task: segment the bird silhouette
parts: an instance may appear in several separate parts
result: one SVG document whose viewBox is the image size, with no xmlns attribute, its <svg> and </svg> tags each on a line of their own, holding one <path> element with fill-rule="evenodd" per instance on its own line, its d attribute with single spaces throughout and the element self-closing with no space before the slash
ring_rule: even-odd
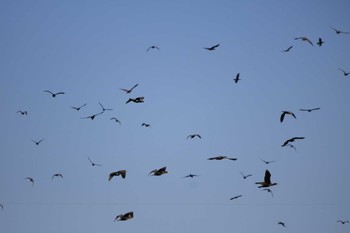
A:
<svg viewBox="0 0 350 233">
<path fill-rule="evenodd" d="M 284 52 L 288 52 L 294 47 L 292 46 L 291 46 L 286 49 L 281 51 Z"/>
<path fill-rule="evenodd" d="M 241 73 L 237 73 L 236 77 L 233 79 L 235 83 L 239 83 L 237 82 L 242 79 L 239 78 L 240 74 Z"/>
<path fill-rule="evenodd" d="M 337 34 L 350 34 L 350 32 L 345 32 L 337 29 L 331 26 L 330 26 L 336 33 Z"/>
<path fill-rule="evenodd" d="M 320 48 L 324 42 L 321 37 L 320 39 L 319 37 L 317 44 L 317 46 L 318 44 Z"/>
<path fill-rule="evenodd" d="M 120 171 L 113 172 L 109 174 L 109 179 L 107 180 L 111 181 L 111 179 L 115 176 L 121 176 L 124 180 L 126 176 L 126 172 L 128 171 L 124 170 L 118 170 Z"/>
<path fill-rule="evenodd" d="M 287 140 L 283 143 L 281 147 L 283 147 L 287 145 L 288 143 L 293 142 L 296 140 L 306 139 L 304 138 L 306 137 L 294 137 L 292 138 L 291 138 Z"/>
<path fill-rule="evenodd" d="M 290 146 L 288 147 L 295 149 L 293 150 L 297 151 L 296 147 L 292 144 L 288 143 L 284 146 Z"/>
<path fill-rule="evenodd" d="M 231 200 L 237 199 L 243 196 L 241 195 L 236 195 L 238 196 L 231 197 L 230 200 Z"/>
<path fill-rule="evenodd" d="M 119 121 L 116 117 L 112 117 L 111 119 L 110 117 L 110 120 L 114 120 L 115 122 L 120 124 L 121 125 L 120 119 Z"/>
<path fill-rule="evenodd" d="M 34 141 L 36 140 L 30 139 L 37 145 L 39 145 L 45 138 L 42 139 L 38 141 Z"/>
<path fill-rule="evenodd" d="M 266 169 L 265 173 L 264 180 L 263 182 L 258 182 L 254 183 L 257 184 L 261 185 L 257 188 L 261 188 L 264 187 L 264 188 L 272 186 L 277 185 L 277 183 L 272 183 L 271 180 L 271 174 L 268 169 L 267 171 Z"/>
<path fill-rule="evenodd" d="M 52 178 L 53 179 L 55 177 L 59 177 L 63 179 L 63 175 L 59 173 L 57 173 L 53 175 Z"/>
<path fill-rule="evenodd" d="M 45 90 L 43 91 L 49 93 L 53 96 L 51 97 L 56 97 L 56 95 L 66 94 L 64 93 L 66 92 L 60 92 L 54 93 L 48 90 Z"/>
<path fill-rule="evenodd" d="M 343 72 L 344 76 L 348 76 L 350 73 L 350 72 L 346 72 L 346 71 L 340 68 L 338 68 L 339 70 Z"/>
<path fill-rule="evenodd" d="M 148 175 L 152 175 L 151 174 L 154 176 L 160 176 L 164 174 L 168 173 L 168 171 L 166 171 L 166 167 L 163 167 L 159 169 L 155 169 L 151 171 Z"/>
<path fill-rule="evenodd" d="M 267 191 L 269 194 L 270 192 L 273 198 L 274 195 L 271 189 L 265 188 L 266 189 L 262 189 L 262 191 Z"/>
<path fill-rule="evenodd" d="M 285 223 L 280 221 L 279 220 L 278 224 L 284 227 L 286 227 Z"/>
<path fill-rule="evenodd" d="M 78 107 L 71 106 L 71 108 L 77 110 L 78 111 L 82 108 L 87 105 L 86 103 Z"/>
<path fill-rule="evenodd" d="M 3 212 L 4 208 L 4 207 L 1 203 L 0 206 L 2 209 Z"/>
<path fill-rule="evenodd" d="M 99 102 L 100 107 L 101 105 L 102 111 L 103 112 L 108 111 L 112 111 L 113 109 L 108 108 L 104 108 L 104 106 Z"/>
<path fill-rule="evenodd" d="M 135 88 L 140 84 L 135 84 L 132 88 L 128 89 L 125 89 L 121 88 L 119 89 L 125 92 L 127 93 L 125 94 L 128 94 L 132 92 L 134 88 Z"/>
<path fill-rule="evenodd" d="M 141 127 L 142 126 L 147 127 L 151 127 L 151 125 L 146 123 L 142 123 Z"/>
<path fill-rule="evenodd" d="M 128 104 L 129 102 L 140 103 L 144 103 L 144 97 L 138 97 L 136 98 L 132 99 L 134 98 L 129 98 L 127 102 L 125 103 Z"/>
<path fill-rule="evenodd" d="M 22 111 L 20 110 L 15 113 L 20 113 L 22 115 L 27 115 L 28 114 L 27 111 Z"/>
<path fill-rule="evenodd" d="M 349 223 L 349 221 L 347 220 L 338 220 L 336 221 L 342 224 Z"/>
<path fill-rule="evenodd" d="M 151 49 L 155 49 L 160 50 L 159 47 L 158 47 L 154 45 L 153 45 L 149 47 L 148 48 L 146 51 L 147 52 Z"/>
<path fill-rule="evenodd" d="M 125 221 L 130 219 L 134 217 L 134 213 L 132 212 L 128 212 L 128 213 L 117 215 L 119 216 L 116 216 L 114 221 Z"/>
<path fill-rule="evenodd" d="M 200 175 L 191 174 L 191 173 L 187 175 L 182 178 L 192 178 L 197 177 Z"/>
<path fill-rule="evenodd" d="M 92 166 L 101 166 L 103 165 L 99 164 L 94 163 L 88 156 L 88 159 L 90 162 Z"/>
<path fill-rule="evenodd" d="M 34 179 L 30 177 L 28 177 L 24 178 L 30 180 L 28 181 L 32 183 L 32 187 L 34 184 Z"/>
<path fill-rule="evenodd" d="M 300 111 L 304 111 L 311 112 L 317 110 L 319 110 L 321 108 L 319 107 L 315 108 L 307 109 L 299 109 Z"/>
<path fill-rule="evenodd" d="M 83 117 L 80 119 L 89 119 L 94 120 L 96 116 L 103 114 L 104 112 L 103 111 L 101 112 L 96 114 L 90 115 L 92 116 Z"/>
<path fill-rule="evenodd" d="M 196 137 L 201 138 L 199 139 L 203 138 L 198 134 L 190 134 L 192 135 L 188 135 L 186 139 L 188 139 L 188 138 L 192 139 Z"/>
<path fill-rule="evenodd" d="M 226 159 L 235 161 L 236 160 L 238 159 L 236 158 L 235 158 L 224 156 L 218 156 L 214 157 L 208 158 L 208 160 L 221 160 Z"/>
<path fill-rule="evenodd" d="M 292 116 L 296 119 L 296 117 L 294 113 L 290 111 L 282 111 L 282 114 L 280 116 L 280 122 L 282 123 L 286 114 L 288 114 Z"/>
<path fill-rule="evenodd" d="M 293 39 L 298 40 L 300 40 L 308 42 L 309 44 L 313 46 L 313 43 L 310 41 L 312 40 L 310 40 L 306 37 L 298 37 Z"/>
<path fill-rule="evenodd" d="M 211 51 L 215 50 L 218 46 L 219 47 L 220 44 L 217 44 L 211 47 L 205 47 L 204 49 Z"/>
<path fill-rule="evenodd" d="M 272 161 L 268 161 L 261 159 L 261 161 L 268 165 L 269 164 L 275 162 L 274 160 Z"/>
<path fill-rule="evenodd" d="M 242 172 L 239 173 L 242 175 L 243 179 L 247 179 L 248 177 L 252 176 L 252 174 L 244 175 L 244 173 Z"/>
</svg>

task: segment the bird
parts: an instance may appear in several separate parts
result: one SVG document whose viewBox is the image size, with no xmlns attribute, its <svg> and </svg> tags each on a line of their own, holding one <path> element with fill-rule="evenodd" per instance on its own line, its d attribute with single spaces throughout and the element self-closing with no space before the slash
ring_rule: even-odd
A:
<svg viewBox="0 0 350 233">
<path fill-rule="evenodd" d="M 280 221 L 279 220 L 278 224 L 284 227 L 286 227 L 285 223 Z"/>
<path fill-rule="evenodd" d="M 188 138 L 192 139 L 196 137 L 201 138 L 199 139 L 203 138 L 198 134 L 190 134 L 192 135 L 188 135 L 186 139 L 188 139 Z"/>
<path fill-rule="evenodd" d="M 241 73 L 237 73 L 236 77 L 233 79 L 235 83 L 239 83 L 237 82 L 242 79 L 239 78 L 240 74 Z"/>
<path fill-rule="evenodd" d="M 148 175 L 154 174 L 152 175 L 154 176 L 160 176 L 164 174 L 168 173 L 168 171 L 166 171 L 166 167 L 163 167 L 159 169 L 155 169 L 151 171 Z"/>
<path fill-rule="evenodd" d="M 292 115 L 296 120 L 296 117 L 294 113 L 290 111 L 282 111 L 282 114 L 280 116 L 280 122 L 282 123 L 286 114 Z"/>
<path fill-rule="evenodd" d="M 261 190 L 264 191 L 268 191 L 266 192 L 271 193 L 272 197 L 274 196 L 272 190 L 267 188 Z"/>
<path fill-rule="evenodd" d="M 287 145 L 288 143 L 293 142 L 296 140 L 306 139 L 304 138 L 306 137 L 294 137 L 292 138 L 291 138 L 287 140 L 283 143 L 281 147 L 283 147 Z"/>
<path fill-rule="evenodd" d="M 128 104 L 129 102 L 140 103 L 144 103 L 144 97 L 138 97 L 136 98 L 132 99 L 134 98 L 129 98 L 127 102 L 125 103 Z"/>
<path fill-rule="evenodd" d="M 266 164 L 268 165 L 269 164 L 275 162 L 274 160 L 272 161 L 261 160 L 263 159 L 260 160 L 262 161 Z"/>
<path fill-rule="evenodd" d="M 293 150 L 297 151 L 296 147 L 293 145 L 289 143 L 288 143 L 284 146 L 290 146 L 288 147 L 295 149 Z"/>
<path fill-rule="evenodd" d="M 155 49 L 160 50 L 159 47 L 158 47 L 154 45 L 150 46 L 146 51 L 147 52 L 151 49 Z"/>
<path fill-rule="evenodd" d="M 316 110 L 320 110 L 320 107 L 316 107 L 318 108 L 304 109 L 299 109 L 300 111 L 304 111 L 311 112 Z"/>
<path fill-rule="evenodd" d="M 320 48 L 324 42 L 321 37 L 320 39 L 319 37 L 317 44 L 317 46 L 318 44 Z"/>
<path fill-rule="evenodd" d="M 239 173 L 243 176 L 243 179 L 247 179 L 248 177 L 252 176 L 252 174 L 244 175 L 244 173 L 242 172 Z"/>
<path fill-rule="evenodd" d="M 200 175 L 191 174 L 191 173 L 187 175 L 182 178 L 192 178 L 197 177 Z"/>
<path fill-rule="evenodd" d="M 330 26 L 336 33 L 337 34 L 342 34 L 340 33 L 346 34 L 350 34 L 350 32 L 345 32 L 337 29 L 331 26 Z"/>
<path fill-rule="evenodd" d="M 43 91 L 49 93 L 53 96 L 51 97 L 56 97 L 56 95 L 65 94 L 65 92 L 60 92 L 54 93 L 48 90 L 45 90 Z"/>
<path fill-rule="evenodd" d="M 4 207 L 1 203 L 0 206 L 2 209 L 3 212 Z"/>
<path fill-rule="evenodd" d="M 126 176 L 126 172 L 128 171 L 124 170 L 118 170 L 120 171 L 113 172 L 109 174 L 109 179 L 107 180 L 111 181 L 111 179 L 115 176 L 121 176 L 124 180 Z"/>
<path fill-rule="evenodd" d="M 221 160 L 226 159 L 235 161 L 236 160 L 238 159 L 236 158 L 234 158 L 230 157 L 232 158 L 225 156 L 218 156 L 214 157 L 208 158 L 208 160 Z"/>
<path fill-rule="evenodd" d="M 32 183 L 32 187 L 34 184 L 34 179 L 30 177 L 28 177 L 24 178 L 30 180 L 28 181 Z"/>
<path fill-rule="evenodd" d="M 265 173 L 264 180 L 263 182 L 258 182 L 254 183 L 257 184 L 261 185 L 257 188 L 261 188 L 264 187 L 264 188 L 272 186 L 277 185 L 277 183 L 272 183 L 270 177 L 271 179 L 271 174 L 268 169 L 267 171 L 266 169 Z"/>
<path fill-rule="evenodd" d="M 111 119 L 110 117 L 110 120 L 114 120 L 115 122 L 120 124 L 121 125 L 120 119 L 119 121 L 116 117 L 112 117 Z"/>
<path fill-rule="evenodd" d="M 211 47 L 205 47 L 204 49 L 211 51 L 215 50 L 218 46 L 219 47 L 220 44 L 217 44 Z"/>
<path fill-rule="evenodd" d="M 231 197 L 230 200 L 231 200 L 237 199 L 243 196 L 241 195 L 236 195 L 238 196 Z"/>
<path fill-rule="evenodd" d="M 71 108 L 77 110 L 78 111 L 82 108 L 87 105 L 86 103 L 78 107 L 71 106 Z"/>
<path fill-rule="evenodd" d="M 20 110 L 15 113 L 20 113 L 22 115 L 27 115 L 28 114 L 27 111 L 22 111 Z"/>
<path fill-rule="evenodd" d="M 38 141 L 36 141 L 32 139 L 33 142 L 37 145 L 38 145 L 46 138 L 44 138 Z"/>
<path fill-rule="evenodd" d="M 347 220 L 338 220 L 336 221 L 342 224 L 349 223 L 349 221 Z"/>
<path fill-rule="evenodd" d="M 119 90 L 125 91 L 127 95 L 128 94 L 131 93 L 133 89 L 137 87 L 139 84 L 135 84 L 132 88 L 128 89 L 119 88 L 121 89 Z"/>
<path fill-rule="evenodd" d="M 105 112 L 99 112 L 101 113 L 94 114 L 90 116 L 80 118 L 83 119 L 88 119 L 91 118 L 89 119 L 94 120 L 96 116 L 103 114 Z"/>
<path fill-rule="evenodd" d="M 55 177 L 61 177 L 63 180 L 63 175 L 59 173 L 57 173 L 53 175 L 52 178 L 53 179 Z"/>
<path fill-rule="evenodd" d="M 142 126 L 147 127 L 151 127 L 151 125 L 146 123 L 142 123 L 141 127 Z"/>
<path fill-rule="evenodd" d="M 92 166 L 101 166 L 103 165 L 99 164 L 94 163 L 88 156 L 88 159 L 90 162 Z"/>
<path fill-rule="evenodd" d="M 284 52 L 289 52 L 293 47 L 294 46 L 290 46 L 286 49 L 281 51 Z"/>
<path fill-rule="evenodd" d="M 344 76 L 348 76 L 350 73 L 350 72 L 346 72 L 346 71 L 340 68 L 338 68 L 339 70 L 343 72 Z"/>
<path fill-rule="evenodd" d="M 108 111 L 112 111 L 113 109 L 108 108 L 104 108 L 104 106 L 99 102 L 100 107 L 101 105 L 102 111 L 103 112 Z"/>
<path fill-rule="evenodd" d="M 306 37 L 298 37 L 293 39 L 297 40 L 301 39 L 300 40 L 308 42 L 309 44 L 313 46 L 313 43 L 310 41 L 312 40 L 310 40 Z"/>
<path fill-rule="evenodd" d="M 134 213 L 132 212 L 128 212 L 128 213 L 117 215 L 119 216 L 116 216 L 114 221 L 125 221 L 130 219 L 134 217 Z"/>
</svg>

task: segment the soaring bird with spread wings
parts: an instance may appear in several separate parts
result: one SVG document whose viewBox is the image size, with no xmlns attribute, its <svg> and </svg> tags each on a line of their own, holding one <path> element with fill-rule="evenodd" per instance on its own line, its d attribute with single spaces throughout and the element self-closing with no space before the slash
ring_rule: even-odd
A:
<svg viewBox="0 0 350 233">
<path fill-rule="evenodd" d="M 129 89 L 125 89 L 121 88 L 119 89 L 123 91 L 127 94 L 128 94 L 132 92 L 134 88 L 135 88 L 140 84 L 136 84 L 131 88 Z"/>
<path fill-rule="evenodd" d="M 264 188 L 272 186 L 277 185 L 277 183 L 272 183 L 271 180 L 271 172 L 270 174 L 269 170 L 266 170 L 265 172 L 264 181 L 260 182 L 256 182 L 255 184 L 259 184 L 261 186 L 257 187 L 260 188 L 264 187 Z"/>
</svg>

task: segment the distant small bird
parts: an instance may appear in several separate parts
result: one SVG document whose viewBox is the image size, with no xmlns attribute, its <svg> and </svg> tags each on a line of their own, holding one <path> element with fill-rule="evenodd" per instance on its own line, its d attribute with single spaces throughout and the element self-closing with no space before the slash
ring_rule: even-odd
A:
<svg viewBox="0 0 350 233">
<path fill-rule="evenodd" d="M 285 223 L 280 221 L 279 220 L 278 224 L 284 227 L 286 227 Z"/>
<path fill-rule="evenodd" d="M 113 172 L 109 174 L 109 181 L 115 176 L 121 176 L 124 180 L 126 176 L 126 172 L 128 171 L 124 170 L 118 170 L 120 171 Z"/>
<path fill-rule="evenodd" d="M 218 156 L 214 157 L 208 158 L 208 160 L 221 160 L 226 159 L 235 161 L 236 160 L 238 159 L 236 158 L 234 158 L 230 157 L 232 158 L 225 156 Z"/>
<path fill-rule="evenodd" d="M 27 111 L 22 111 L 20 110 L 15 113 L 20 113 L 22 115 L 27 115 L 28 114 Z"/>
<path fill-rule="evenodd" d="M 274 160 L 272 161 L 266 161 L 261 159 L 261 161 L 268 165 L 269 164 L 275 162 Z"/>
<path fill-rule="evenodd" d="M 141 127 L 142 126 L 147 127 L 151 127 L 151 125 L 146 123 L 142 123 Z"/>
<path fill-rule="evenodd" d="M 292 46 L 291 46 L 286 49 L 281 51 L 284 52 L 288 52 L 294 47 Z"/>
<path fill-rule="evenodd" d="M 304 111 L 311 112 L 317 110 L 319 110 L 321 108 L 319 107 L 315 108 L 307 109 L 299 109 L 300 111 Z"/>
<path fill-rule="evenodd" d="M 350 34 L 350 32 L 345 32 L 337 29 L 331 26 L 330 26 L 336 33 L 337 34 L 342 34 L 340 33 L 345 34 Z"/>
<path fill-rule="evenodd" d="M 200 175 L 191 174 L 191 173 L 187 175 L 182 178 L 192 178 L 197 177 Z"/>
<path fill-rule="evenodd" d="M 121 89 L 119 90 L 125 91 L 127 95 L 128 94 L 131 93 L 133 89 L 137 87 L 139 84 L 135 84 L 132 88 L 128 89 L 119 88 Z"/>
<path fill-rule="evenodd" d="M 308 42 L 309 44 L 313 46 L 313 43 L 310 41 L 312 40 L 310 40 L 306 37 L 298 37 L 293 39 L 298 40 L 300 40 Z"/>
<path fill-rule="evenodd" d="M 116 217 L 114 221 L 125 221 L 130 219 L 134 217 L 134 213 L 132 212 L 127 212 L 129 213 L 121 214 L 117 216 Z"/>
<path fill-rule="evenodd" d="M 261 188 L 264 187 L 264 188 L 272 186 L 277 185 L 277 183 L 272 183 L 271 180 L 271 174 L 268 169 L 267 171 L 266 169 L 265 173 L 264 180 L 263 182 L 258 182 L 254 183 L 257 184 L 261 185 L 257 188 Z"/>
<path fill-rule="evenodd" d="M 120 124 L 121 125 L 120 119 L 119 121 L 116 117 L 112 117 L 111 119 L 110 117 L 110 120 L 114 120 L 115 122 Z"/>
<path fill-rule="evenodd" d="M 88 156 L 88 159 L 90 162 L 92 166 L 101 166 L 103 165 L 99 164 L 94 163 Z"/>
<path fill-rule="evenodd" d="M 211 47 L 203 48 L 210 51 L 211 51 L 215 50 L 218 46 L 219 47 L 220 44 L 217 44 Z"/>
<path fill-rule="evenodd" d="M 38 145 L 46 138 L 44 138 L 38 141 L 36 141 L 32 139 L 33 142 L 37 145 Z"/>
<path fill-rule="evenodd" d="M 34 184 L 34 179 L 30 177 L 28 177 L 24 178 L 30 180 L 28 181 L 32 183 L 32 187 Z"/>
<path fill-rule="evenodd" d="M 101 105 L 102 111 L 103 112 L 108 111 L 112 111 L 113 109 L 108 108 L 104 108 L 104 106 L 99 102 L 100 107 Z"/>
<path fill-rule="evenodd" d="M 4 207 L 1 203 L 0 206 L 2 209 L 3 212 Z"/>
<path fill-rule="evenodd" d="M 293 150 L 297 151 L 296 147 L 292 144 L 288 143 L 284 146 L 290 146 L 288 147 L 295 149 Z"/>
<path fill-rule="evenodd" d="M 261 190 L 264 191 L 268 191 L 266 192 L 271 193 L 272 197 L 274 196 L 272 190 L 267 188 Z"/>
<path fill-rule="evenodd" d="M 320 39 L 319 37 L 317 44 L 317 46 L 318 44 L 320 48 L 324 42 L 321 37 Z"/>
<path fill-rule="evenodd" d="M 82 108 L 87 105 L 86 103 L 78 107 L 71 106 L 71 108 L 77 110 L 78 111 Z"/>
<path fill-rule="evenodd" d="M 166 171 L 166 167 L 163 167 L 159 169 L 155 169 L 151 171 L 148 175 L 152 175 L 151 174 L 154 176 L 160 176 L 164 174 L 168 173 L 168 171 Z"/>
<path fill-rule="evenodd" d="M 234 82 L 237 83 L 239 83 L 237 82 L 242 79 L 239 78 L 240 74 L 241 73 L 237 73 L 236 77 L 234 78 Z"/>
<path fill-rule="evenodd" d="M 349 221 L 347 220 L 338 220 L 336 221 L 342 224 L 349 223 Z"/>
<path fill-rule="evenodd" d="M 280 116 L 280 122 L 282 123 L 286 114 L 288 114 L 292 116 L 296 119 L 296 117 L 294 113 L 290 111 L 282 111 L 282 114 Z"/>
<path fill-rule="evenodd" d="M 150 46 L 146 51 L 147 52 L 151 49 L 155 49 L 160 50 L 159 47 L 152 45 L 154 46 Z"/>
<path fill-rule="evenodd" d="M 283 143 L 281 147 L 283 147 L 287 145 L 288 143 L 293 142 L 296 140 L 306 139 L 304 138 L 306 137 L 294 137 L 292 138 L 291 138 L 287 140 Z"/>
<path fill-rule="evenodd" d="M 54 177 L 59 177 L 63 179 L 63 175 L 59 173 L 55 174 L 52 176 L 52 180 Z"/>
<path fill-rule="evenodd" d="M 198 134 L 190 134 L 192 135 L 188 135 L 186 139 L 188 139 L 188 138 L 192 139 L 196 137 L 201 138 L 199 139 L 203 138 Z"/>
<path fill-rule="evenodd" d="M 60 92 L 54 93 L 48 90 L 45 90 L 43 91 L 49 93 L 53 96 L 51 97 L 56 97 L 56 95 L 66 94 L 64 93 L 66 92 Z"/>
<path fill-rule="evenodd" d="M 83 119 L 89 119 L 94 120 L 96 116 L 103 114 L 105 112 L 99 112 L 101 113 L 94 114 L 90 116 L 80 118 Z"/>
<path fill-rule="evenodd" d="M 243 196 L 241 195 L 236 195 L 238 196 L 231 197 L 230 200 L 231 200 L 237 199 Z"/>
<path fill-rule="evenodd" d="M 345 70 L 338 68 L 339 70 L 343 72 L 344 76 L 348 76 L 350 73 L 350 72 L 346 72 Z"/>
<path fill-rule="evenodd" d="M 247 179 L 248 177 L 252 176 L 252 174 L 244 175 L 244 173 L 240 172 L 241 176 L 242 174 L 243 179 Z"/>
<path fill-rule="evenodd" d="M 125 103 L 128 104 L 129 102 L 140 103 L 144 103 L 144 97 L 138 97 L 136 98 L 132 99 L 134 98 L 129 98 L 127 102 Z"/>
</svg>

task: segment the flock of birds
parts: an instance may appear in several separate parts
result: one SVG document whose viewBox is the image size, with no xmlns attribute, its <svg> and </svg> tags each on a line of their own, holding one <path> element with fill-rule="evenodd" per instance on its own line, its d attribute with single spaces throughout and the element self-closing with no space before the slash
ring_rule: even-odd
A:
<svg viewBox="0 0 350 233">
<path fill-rule="evenodd" d="M 271 194 L 272 198 L 274 195 L 272 189 L 273 186 L 277 186 L 279 184 L 271 181 L 271 172 L 266 169 L 262 181 L 255 182 L 258 188 L 261 188 L 261 190 Z M 306 139 L 302 136 L 295 136 L 297 137 L 292 137 L 286 140 L 282 143 L 281 147 L 289 147 L 296 150 L 294 143 L 299 140 Z M 98 103 L 101 108 L 101 111 L 87 116 L 81 117 L 81 119 L 89 119 L 93 120 L 107 111 L 111 111 L 114 109 L 107 108 L 100 103 Z M 126 221 L 134 218 L 134 211 L 118 214 L 113 221 Z M 119 176 L 123 179 L 125 179 L 128 171 L 124 169 L 122 170 L 114 171 L 109 174 L 108 179 L 110 181 L 115 177 Z M 168 173 L 166 166 L 160 168 L 151 170 L 148 175 L 151 176 L 161 176 Z M 285 121 L 286 117 L 292 117 L 297 120 L 296 114 L 291 111 L 283 110 L 279 119 L 282 124 Z M 132 98 L 128 98 L 124 104 L 135 103 L 144 103 L 145 98 L 142 96 Z M 235 161 L 239 158 L 224 156 L 223 155 L 208 158 L 208 160 L 228 160 Z M 51 97 L 55 98 L 61 95 L 65 95 L 65 92 L 53 92 L 49 90 L 44 90 L 44 92 L 50 94 Z M 313 42 L 308 37 L 303 36 L 301 37 L 296 37 L 295 40 L 300 40 L 306 42 L 312 46 L 314 46 Z M 130 89 L 121 88 L 119 89 L 127 94 L 131 94 L 135 88 L 137 88 L 139 84 L 135 84 Z M 202 139 L 201 134 L 191 134 L 186 137 L 186 139 Z M 320 107 L 314 107 L 316 108 L 298 109 L 303 112 L 311 112 L 320 110 Z M 212 51 L 216 50 L 221 44 L 217 44 L 209 47 L 204 47 L 205 50 Z M 79 111 L 87 105 L 86 103 L 79 106 L 70 106 L 74 110 Z M 37 140 L 31 139 L 34 144 L 38 146 L 46 139 L 44 138 Z M 158 46 L 153 45 L 147 48 L 146 52 L 153 50 L 161 50 Z M 350 32 L 341 31 L 333 27 L 330 27 L 338 34 L 350 34 Z M 16 112 L 16 113 L 26 117 L 28 114 L 27 110 L 20 110 Z M 194 178 L 199 177 L 199 175 L 191 173 L 181 178 Z M 254 175 L 252 174 L 246 174 L 239 172 L 244 180 L 245 180 Z M 63 175 L 60 173 L 53 174 L 51 179 L 58 178 L 63 179 Z M 240 73 L 237 73 L 233 79 L 236 84 L 240 81 Z M 317 44 L 320 48 L 325 43 L 322 38 L 318 38 Z M 35 181 L 33 177 L 24 178 L 34 186 Z M 103 165 L 93 162 L 89 156 L 88 159 L 92 166 L 101 166 Z M 115 117 L 111 117 L 110 120 L 114 121 L 120 125 L 121 125 L 121 121 Z M 349 223 L 349 220 L 337 220 L 336 222 L 343 224 Z M 338 68 L 343 74 L 345 76 L 349 75 L 350 73 L 340 68 Z M 242 197 L 242 195 L 237 195 L 230 198 L 230 200 L 235 200 Z M 140 125 L 143 127 L 151 127 L 151 124 L 145 122 Z M 290 52 L 293 46 L 289 46 L 288 48 L 281 52 Z M 269 164 L 276 161 L 271 161 L 261 160 L 264 164 Z M 287 227 L 283 221 L 276 222 L 283 227 Z M 4 210 L 4 205 L 0 204 L 1 209 Z"/>
</svg>

